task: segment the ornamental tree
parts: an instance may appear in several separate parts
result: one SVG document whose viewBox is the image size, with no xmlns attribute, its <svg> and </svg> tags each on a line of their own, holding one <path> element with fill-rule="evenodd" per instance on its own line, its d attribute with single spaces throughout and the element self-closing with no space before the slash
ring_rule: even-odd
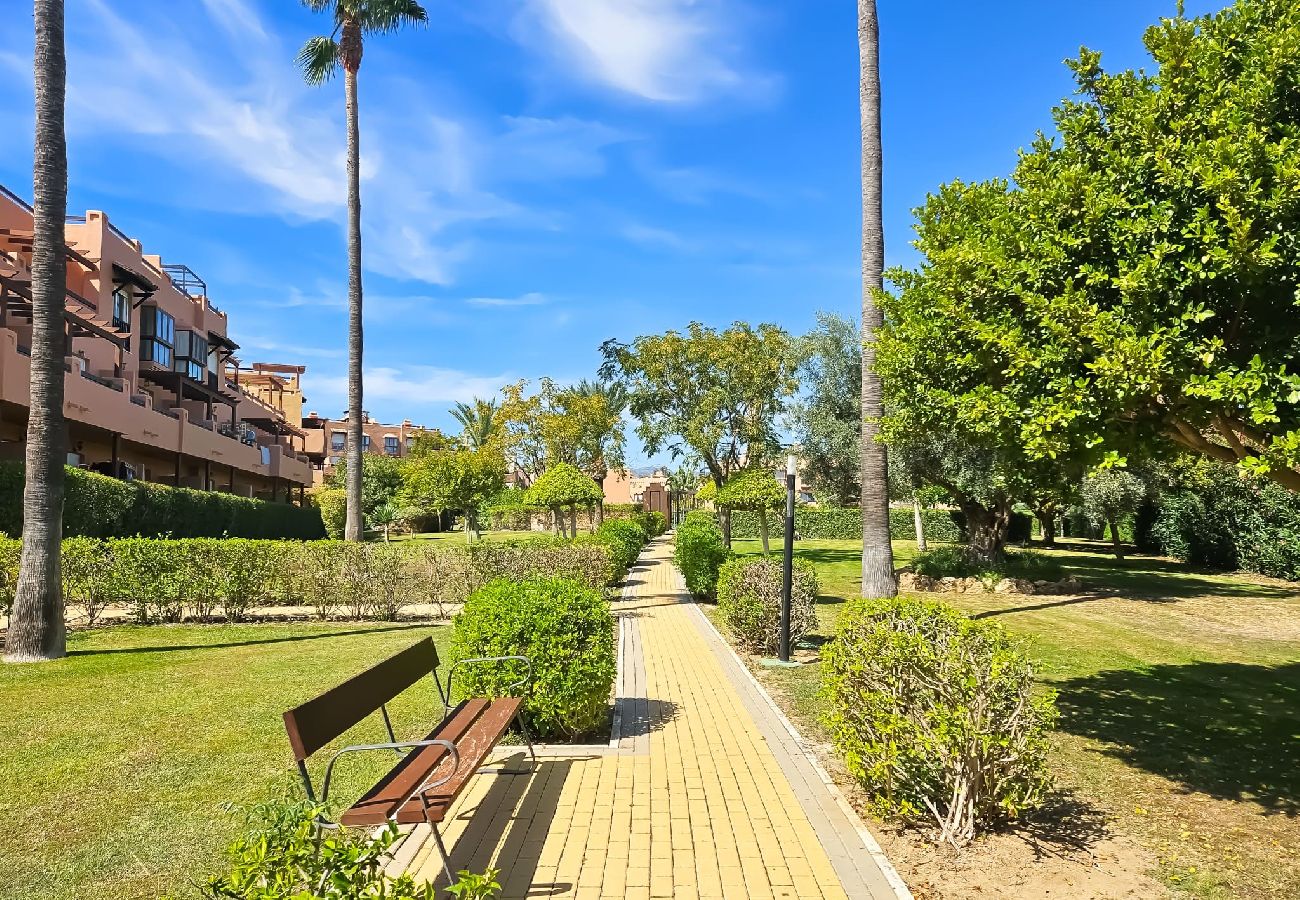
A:
<svg viewBox="0 0 1300 900">
<path fill-rule="evenodd" d="M 717 504 L 724 509 L 739 509 L 756 511 L 759 517 L 760 533 L 764 554 L 770 553 L 768 513 L 783 508 L 786 501 L 786 489 L 775 477 L 772 470 L 764 468 L 750 468 L 733 475 L 717 493 Z"/>
<path fill-rule="evenodd" d="M 817 329 L 799 339 L 799 374 L 803 389 L 800 400 L 791 406 L 791 417 L 804 466 L 804 476 L 812 485 L 819 499 L 835 506 L 856 505 L 860 500 L 861 368 L 862 346 L 859 327 L 853 322 L 835 314 L 817 313 Z"/>
<path fill-rule="evenodd" d="M 422 511 L 433 512 L 460 510 L 464 512 L 466 541 L 471 542 L 478 533 L 477 511 L 480 507 L 498 495 L 504 487 L 505 461 L 498 451 L 490 447 L 482 450 L 433 450 L 411 458 L 407 465 L 402 494 L 403 503 Z"/>
<path fill-rule="evenodd" d="M 1135 474 L 1124 469 L 1112 468 L 1098 471 L 1087 476 L 1083 481 L 1080 493 L 1084 511 L 1095 526 L 1109 526 L 1113 548 L 1116 558 L 1123 558 L 1123 549 L 1120 537 L 1119 524 L 1125 517 L 1135 513 L 1149 492 L 1147 484 Z"/>
<path fill-rule="evenodd" d="M 571 464 L 562 462 L 548 468 L 527 490 L 524 501 L 530 506 L 550 510 L 554 513 L 557 531 L 560 536 L 565 536 L 564 511 L 568 509 L 570 517 L 570 537 L 576 537 L 576 511 L 579 506 L 592 507 L 603 498 L 603 493 L 593 480 Z"/>
</svg>

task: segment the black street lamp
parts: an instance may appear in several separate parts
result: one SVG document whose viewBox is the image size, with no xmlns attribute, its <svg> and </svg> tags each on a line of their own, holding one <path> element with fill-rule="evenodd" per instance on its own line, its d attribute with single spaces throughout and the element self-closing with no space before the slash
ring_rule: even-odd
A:
<svg viewBox="0 0 1300 900">
<path fill-rule="evenodd" d="M 784 535 L 783 574 L 780 619 L 779 660 L 784 663 L 790 662 L 790 626 L 792 595 L 793 555 L 795 524 L 795 492 L 797 459 L 791 454 L 787 456 L 786 469 L 786 506 Z"/>
</svg>

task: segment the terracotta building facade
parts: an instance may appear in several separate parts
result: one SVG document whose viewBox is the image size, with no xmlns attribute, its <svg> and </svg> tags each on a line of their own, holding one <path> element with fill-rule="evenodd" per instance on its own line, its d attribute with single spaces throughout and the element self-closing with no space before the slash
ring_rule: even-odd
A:
<svg viewBox="0 0 1300 900">
<path fill-rule="evenodd" d="M 305 453 L 313 465 L 315 484 L 322 483 L 346 457 L 346 449 L 348 418 L 332 419 L 320 416 L 316 411 L 310 411 L 301 419 L 305 440 Z M 400 424 L 386 424 L 373 420 L 365 413 L 362 423 L 362 451 L 398 458 L 408 455 L 417 437 L 430 430 L 407 419 Z"/>
<path fill-rule="evenodd" d="M 229 337 L 227 316 L 210 300 L 205 282 L 187 266 L 150 254 L 97 210 L 69 217 L 65 229 L 67 260 L 65 413 L 68 463 L 112 475 L 271 500 L 299 500 L 312 481 L 312 465 L 304 450 L 305 434 L 300 426 L 302 367 L 262 364 L 243 369 L 235 356 L 239 348 Z M 0 459 L 23 459 L 30 385 L 32 209 L 26 202 L 0 185 Z"/>
</svg>

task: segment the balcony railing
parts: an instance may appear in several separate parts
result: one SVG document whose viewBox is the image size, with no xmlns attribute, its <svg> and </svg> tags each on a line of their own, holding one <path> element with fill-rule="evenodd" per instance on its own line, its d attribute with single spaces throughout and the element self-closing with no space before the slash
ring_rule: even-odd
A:
<svg viewBox="0 0 1300 900">
<path fill-rule="evenodd" d="M 0 194 L 18 205 L 29 213 L 34 213 L 33 207 L 20 197 L 0 184 Z"/>
<path fill-rule="evenodd" d="M 169 409 L 165 409 L 155 408 L 155 411 L 176 420 L 179 420 L 179 415 L 175 412 Z"/>
<path fill-rule="evenodd" d="M 87 220 L 86 215 L 65 215 L 65 224 L 85 224 Z"/>
<path fill-rule="evenodd" d="M 129 245 L 133 245 L 133 241 L 129 236 L 110 221 L 106 220 L 108 228 L 113 234 Z"/>
<path fill-rule="evenodd" d="M 114 380 L 99 376 L 86 370 L 80 370 L 81 377 L 119 392 L 123 390 L 121 384 Z"/>
<path fill-rule="evenodd" d="M 140 395 L 136 394 L 131 396 L 130 399 L 131 403 L 142 407 L 146 407 L 146 402 L 144 397 Z"/>
<path fill-rule="evenodd" d="M 29 346 L 18 344 L 17 346 L 17 350 L 19 354 L 30 357 L 31 355 L 31 350 Z"/>
</svg>

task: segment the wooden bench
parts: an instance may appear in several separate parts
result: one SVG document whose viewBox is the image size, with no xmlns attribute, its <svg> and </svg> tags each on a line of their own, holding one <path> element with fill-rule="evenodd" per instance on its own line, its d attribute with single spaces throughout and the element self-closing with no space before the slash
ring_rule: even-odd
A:
<svg viewBox="0 0 1300 900">
<path fill-rule="evenodd" d="M 438 828 L 457 797 L 514 721 L 528 744 L 532 765 L 528 770 L 498 770 L 512 775 L 533 772 L 538 760 L 521 713 L 521 699 L 516 696 L 497 699 L 469 698 L 451 707 L 453 683 L 456 671 L 463 666 L 508 663 L 523 664 L 527 673 L 507 690 L 517 695 L 532 681 L 531 660 L 521 656 L 475 658 L 458 661 L 448 672 L 445 692 L 437 671 L 439 660 L 434 642 L 427 638 L 283 714 L 285 726 L 308 797 L 315 803 L 327 803 L 335 765 L 346 754 L 373 751 L 396 751 L 400 761 L 334 822 L 320 817 L 317 824 L 325 828 L 427 823 L 431 827 L 449 882 L 454 880 L 448 855 Z M 442 721 L 421 740 L 397 741 L 386 704 L 427 675 L 432 676 L 442 708 Z M 382 716 L 389 742 L 346 746 L 334 752 L 327 763 L 318 793 L 307 768 L 307 759 L 377 710 Z"/>
</svg>

